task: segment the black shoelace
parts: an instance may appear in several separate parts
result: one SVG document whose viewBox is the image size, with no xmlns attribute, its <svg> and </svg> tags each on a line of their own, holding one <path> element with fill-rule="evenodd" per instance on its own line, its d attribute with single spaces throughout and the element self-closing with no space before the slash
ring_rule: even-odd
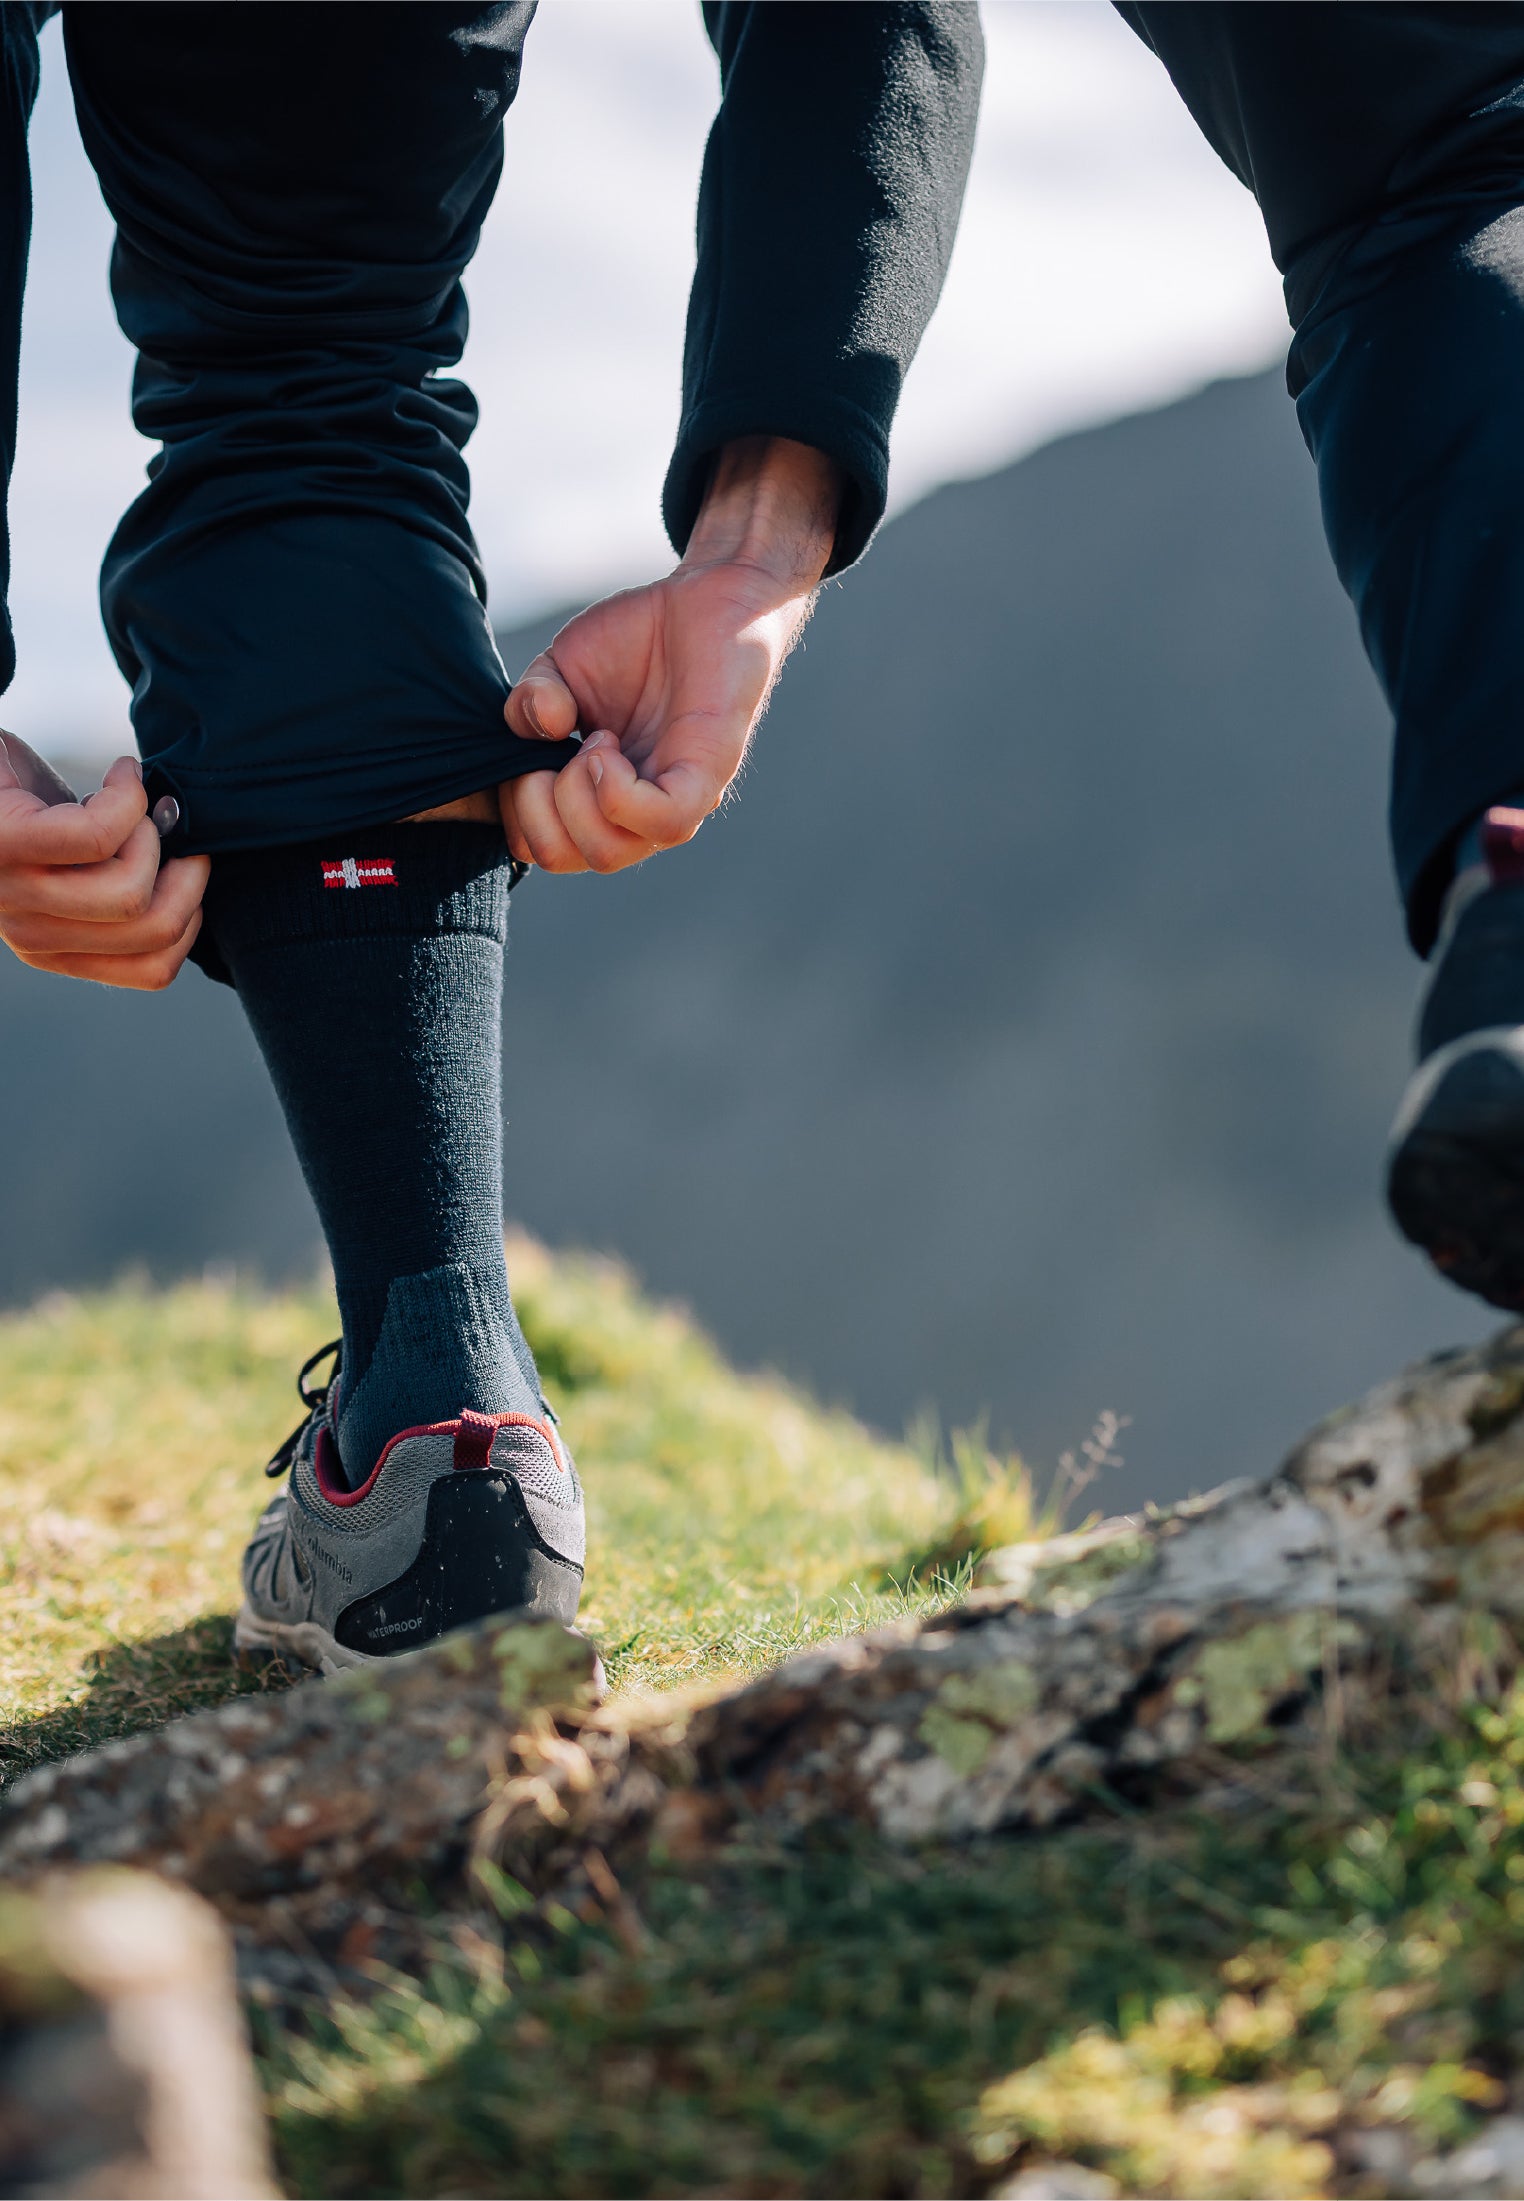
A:
<svg viewBox="0 0 1524 2201">
<path fill-rule="evenodd" d="M 300 1370 L 297 1380 L 298 1392 L 307 1410 L 296 1426 L 281 1444 L 266 1465 L 265 1474 L 274 1480 L 289 1470 L 302 1440 L 315 1415 L 324 1411 L 338 1376 L 342 1339 L 336 1339 L 322 1346 L 309 1357 Z M 309 1386 L 308 1379 L 314 1369 L 331 1356 L 334 1366 L 326 1382 Z"/>
</svg>

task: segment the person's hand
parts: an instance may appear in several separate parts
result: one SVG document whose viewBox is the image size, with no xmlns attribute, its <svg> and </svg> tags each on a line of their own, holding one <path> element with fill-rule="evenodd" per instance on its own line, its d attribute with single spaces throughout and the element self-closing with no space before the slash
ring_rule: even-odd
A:
<svg viewBox="0 0 1524 2201">
<path fill-rule="evenodd" d="M 791 645 L 803 627 L 833 543 L 840 484 L 835 464 L 815 449 L 780 439 L 749 438 L 725 447 L 684 558 L 668 577 L 599 602 L 570 621 L 514 687 L 504 711 L 512 731 L 531 740 L 563 741 L 582 728 L 582 749 L 558 774 L 535 772 L 502 784 L 498 796 L 506 837 L 514 857 L 552 871 L 615 871 L 692 838 L 726 793 Z"/>
<path fill-rule="evenodd" d="M 28 790 L 0 737 L 0 937 L 24 963 L 45 971 L 139 990 L 161 990 L 175 978 L 199 930 L 209 862 L 203 855 L 160 862 L 160 837 L 149 816 L 140 767 L 133 758 L 121 757 L 106 772 L 101 789 L 80 804 L 48 800 Z"/>
</svg>

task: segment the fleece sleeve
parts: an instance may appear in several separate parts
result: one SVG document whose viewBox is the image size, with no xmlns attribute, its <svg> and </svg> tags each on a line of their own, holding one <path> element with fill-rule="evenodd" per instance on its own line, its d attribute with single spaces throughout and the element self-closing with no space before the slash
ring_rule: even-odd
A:
<svg viewBox="0 0 1524 2201">
<path fill-rule="evenodd" d="M 946 277 L 971 155 L 984 58 L 977 9 L 963 0 L 711 0 L 703 14 L 721 65 L 722 99 L 704 159 L 697 223 L 697 262 L 687 325 L 681 422 L 662 502 L 668 532 L 681 552 L 697 517 L 714 453 L 731 438 L 751 434 L 784 435 L 822 449 L 839 463 L 848 483 L 831 571 L 850 565 L 864 550 L 885 508 L 890 428 L 904 378 Z"/>
<path fill-rule="evenodd" d="M 7 502 L 16 449 L 21 322 L 32 207 L 26 132 L 39 85 L 38 35 L 52 10 L 48 5 L 19 3 L 0 7 L 0 692 L 8 688 L 16 670 L 16 654 L 8 603 L 10 556 Z"/>
</svg>

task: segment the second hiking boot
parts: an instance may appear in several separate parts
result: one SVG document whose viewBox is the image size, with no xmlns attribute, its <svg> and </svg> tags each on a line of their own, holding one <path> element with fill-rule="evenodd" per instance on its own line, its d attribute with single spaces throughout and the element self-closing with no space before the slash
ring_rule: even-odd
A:
<svg viewBox="0 0 1524 2201">
<path fill-rule="evenodd" d="M 310 1414 L 271 1463 L 271 1473 L 290 1467 L 289 1485 L 265 1509 L 243 1560 L 244 1602 L 235 1627 L 235 1644 L 242 1657 L 275 1656 L 328 1673 L 413 1649 L 467 1623 L 507 1612 L 573 1622 L 579 1601 L 585 1549 L 584 1508 L 577 1473 L 551 1415 L 461 1413 L 455 1419 L 401 1431 L 389 1441 L 363 1485 L 346 1488 L 333 1429 L 336 1385 L 308 1391 L 304 1379 L 321 1354 L 302 1373 Z"/>
<path fill-rule="evenodd" d="M 1409 1082 L 1391 1135 L 1387 1195 L 1398 1226 L 1450 1281 L 1504 1310 L 1524 1310 L 1524 810 L 1500 806 L 1487 811 L 1473 839 L 1474 859 L 1464 864 L 1451 889 L 1431 980 L 1420 1011 L 1417 1069 Z"/>
</svg>

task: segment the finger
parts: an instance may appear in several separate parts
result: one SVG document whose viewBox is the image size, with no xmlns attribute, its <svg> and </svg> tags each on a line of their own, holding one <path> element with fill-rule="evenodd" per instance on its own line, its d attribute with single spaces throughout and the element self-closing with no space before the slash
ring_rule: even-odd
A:
<svg viewBox="0 0 1524 2201">
<path fill-rule="evenodd" d="M 518 779 L 500 783 L 497 790 L 499 813 L 510 854 L 518 863 L 533 864 L 533 856 L 519 823 L 517 811 L 517 790 L 521 783 Z"/>
<path fill-rule="evenodd" d="M 640 778 L 623 757 L 608 761 L 598 791 L 602 813 L 611 823 L 663 850 L 688 842 L 720 805 L 727 782 L 719 781 L 695 765 L 685 762 L 674 763 L 654 781 Z"/>
<path fill-rule="evenodd" d="M 726 782 L 699 764 L 682 759 L 672 764 L 653 781 L 641 779 L 611 737 L 594 737 L 584 747 L 583 755 L 559 777 L 573 783 L 562 792 L 558 786 L 558 804 L 570 834 L 595 868 L 617 868 L 655 851 L 680 845 L 693 837 L 721 800 Z"/>
<path fill-rule="evenodd" d="M 511 691 L 503 712 L 511 731 L 528 739 L 565 740 L 577 730 L 579 705 L 548 650 L 534 660 Z"/>
<path fill-rule="evenodd" d="M 181 937 L 169 949 L 147 954 L 117 956 L 94 954 L 21 955 L 21 960 L 32 967 L 54 974 L 128 990 L 161 991 L 176 978 L 201 929 L 203 917 L 198 907 Z"/>
<path fill-rule="evenodd" d="M 516 784 L 515 809 L 517 822 L 528 856 L 520 858 L 551 872 L 580 872 L 590 868 L 563 823 L 557 807 L 555 791 L 561 774 L 537 772 L 523 776 Z"/>
<path fill-rule="evenodd" d="M 7 759 L 0 771 L 0 864 L 85 865 L 106 861 L 117 853 L 146 814 L 147 802 L 139 765 L 132 758 L 119 758 L 106 773 L 102 788 L 81 804 L 48 805 L 22 789 Z"/>
<path fill-rule="evenodd" d="M 654 851 L 652 842 L 629 832 L 607 819 L 601 807 L 599 782 L 605 769 L 605 759 L 591 752 L 559 775 L 555 792 L 556 805 L 564 828 L 591 869 L 608 873 L 641 862 Z M 618 760 L 625 770 L 634 770 L 622 757 Z"/>
<path fill-rule="evenodd" d="M 0 936 L 19 954 L 95 953 L 116 956 L 156 953 L 180 940 L 201 902 L 210 864 L 205 856 L 176 859 L 166 864 L 154 883 L 151 898 L 142 913 L 114 923 L 82 920 L 73 912 L 60 916 L 30 910 L 0 914 Z"/>
<path fill-rule="evenodd" d="M 151 905 L 160 864 L 161 843 L 151 820 L 142 817 L 119 851 L 98 864 L 0 864 L 0 918 L 20 914 L 48 915 L 83 922 L 117 923 L 143 916 Z"/>
<path fill-rule="evenodd" d="M 73 806 L 78 799 L 70 785 L 51 764 L 19 736 L 0 729 L 0 754 L 8 763 L 14 776 L 14 784 L 50 805 L 60 803 Z"/>
</svg>

